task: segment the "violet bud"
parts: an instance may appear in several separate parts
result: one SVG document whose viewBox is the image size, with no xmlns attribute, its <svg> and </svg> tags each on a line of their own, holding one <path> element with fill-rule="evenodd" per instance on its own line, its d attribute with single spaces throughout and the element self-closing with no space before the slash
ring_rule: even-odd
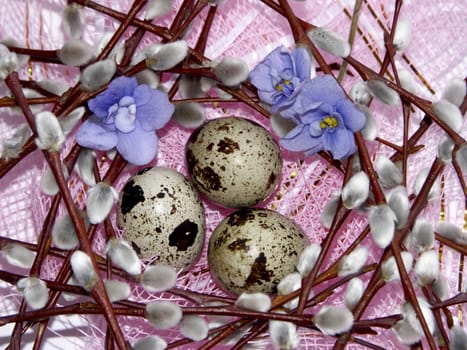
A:
<svg viewBox="0 0 467 350">
<path fill-rule="evenodd" d="M 167 344 L 165 340 L 158 336 L 154 335 L 150 335 L 140 339 L 133 344 L 133 350 L 164 350 L 167 348 Z"/>
<path fill-rule="evenodd" d="M 151 302 L 146 305 L 146 318 L 158 329 L 164 330 L 171 328 L 179 324 L 181 320 L 183 315 L 182 310 L 179 306 L 171 302 L 167 301 L 160 301 L 156 302 Z"/>
<path fill-rule="evenodd" d="M 344 206 L 348 209 L 352 209 L 357 207 L 363 204 L 367 200 L 369 193 L 369 180 L 368 176 L 365 172 L 361 171 L 352 176 L 342 189 L 342 193 L 341 195 Z"/>
<path fill-rule="evenodd" d="M 452 130 L 459 133 L 462 129 L 464 121 L 459 107 L 446 100 L 441 100 L 434 103 L 431 106 L 433 113 L 442 121 L 449 126 Z"/>
<path fill-rule="evenodd" d="M 93 289 L 98 280 L 98 277 L 94 268 L 92 264 L 91 258 L 85 253 L 77 249 L 73 254 L 71 258 L 71 265 L 75 278 L 79 285 L 89 291 Z"/>
<path fill-rule="evenodd" d="M 146 49 L 146 63 L 148 67 L 156 71 L 164 71 L 173 68 L 185 59 L 188 53 L 188 46 L 185 40 L 179 40 L 165 44 L 154 44 Z"/>
<path fill-rule="evenodd" d="M 140 278 L 140 282 L 144 289 L 150 292 L 162 292 L 170 289 L 175 287 L 177 279 L 177 274 L 174 268 L 164 265 L 154 265 L 147 268 L 142 274 Z"/>
<path fill-rule="evenodd" d="M 198 341 L 202 340 L 206 338 L 208 334 L 208 325 L 206 321 L 203 317 L 195 315 L 188 315 L 183 317 L 179 325 L 180 331 L 182 335 L 194 341 Z"/>
<path fill-rule="evenodd" d="M 141 272 L 141 262 L 133 248 L 128 242 L 122 239 L 118 238 L 111 238 L 107 243 L 105 248 L 105 252 L 109 257 L 114 265 L 115 265 L 126 271 L 128 273 L 132 275 L 139 275 Z"/>
<path fill-rule="evenodd" d="M 81 88 L 86 91 L 94 91 L 98 89 L 109 82 L 112 78 L 116 70 L 116 66 L 115 62 L 111 59 L 107 59 L 100 61 L 96 62 L 86 67 L 83 71 L 80 77 Z"/>
<path fill-rule="evenodd" d="M 398 167 L 393 163 L 390 159 L 383 155 L 382 155 L 377 158 L 375 165 L 376 171 L 381 182 L 384 186 L 388 188 L 392 188 L 402 183 L 402 174 Z"/>
<path fill-rule="evenodd" d="M 113 303 L 118 301 L 127 299 L 129 296 L 131 292 L 131 288 L 130 288 L 129 284 L 126 283 L 121 281 L 113 280 L 105 280 L 104 283 L 110 302 Z"/>
<path fill-rule="evenodd" d="M 390 245 L 394 236 L 395 226 L 396 217 L 394 213 L 388 205 L 380 205 L 371 207 L 368 217 L 368 221 L 373 239 L 380 248 L 385 248 Z"/>
<path fill-rule="evenodd" d="M 71 66 L 82 66 L 90 62 L 93 57 L 94 53 L 94 48 L 92 47 L 84 41 L 79 39 L 72 39 L 67 41 L 58 52 L 58 56 L 61 61 L 65 64 Z"/>
<path fill-rule="evenodd" d="M 238 85 L 244 81 L 248 79 L 249 71 L 248 66 L 244 60 L 237 57 L 224 57 L 214 68 L 214 73 L 219 81 L 223 84 L 229 87 L 234 87 Z"/>
<path fill-rule="evenodd" d="M 118 198 L 118 194 L 114 188 L 108 184 L 104 182 L 100 182 L 88 190 L 86 206 L 86 210 L 89 220 L 91 224 L 97 224 L 103 222 L 110 212 L 115 202 Z"/>
<path fill-rule="evenodd" d="M 466 93 L 466 83 L 463 79 L 455 78 L 450 81 L 446 87 L 441 98 L 459 107 L 462 103 L 465 97 Z"/>
<path fill-rule="evenodd" d="M 321 332 L 327 335 L 336 335 L 347 331 L 351 329 L 353 325 L 354 319 L 353 315 L 351 311 L 344 307 L 325 305 L 319 311 L 314 317 L 314 322 L 317 327 L 321 330 Z"/>
<path fill-rule="evenodd" d="M 387 85 L 384 81 L 380 80 L 367 80 L 367 86 L 371 94 L 382 102 L 390 106 L 396 106 L 400 105 L 401 101 L 398 93 Z"/>
<path fill-rule="evenodd" d="M 338 276 L 346 276 L 358 272 L 364 265 L 368 257 L 368 248 L 364 246 L 359 246 L 343 257 L 339 266 L 338 272 Z"/>
<path fill-rule="evenodd" d="M 182 126 L 189 129 L 193 129 L 198 127 L 203 124 L 206 119 L 205 111 L 203 107 L 199 103 L 191 102 L 185 102 L 181 103 L 176 103 L 174 113 L 172 117 Z"/>
<path fill-rule="evenodd" d="M 338 34 L 326 28 L 317 27 L 308 32 L 308 35 L 312 42 L 319 48 L 335 56 L 342 57 L 347 57 L 350 53 L 351 49 L 348 41 Z"/>
<path fill-rule="evenodd" d="M 35 141 L 37 146 L 41 149 L 49 151 L 58 151 L 65 140 L 65 136 L 62 130 L 59 122 L 57 118 L 53 113 L 46 111 L 38 113 L 35 117 L 35 121 L 37 132 L 37 137 Z"/>
<path fill-rule="evenodd" d="M 28 269 L 32 267 L 36 254 L 23 246 L 16 243 L 7 243 L 1 250 L 10 265 Z"/>
<path fill-rule="evenodd" d="M 263 293 L 242 293 L 238 298 L 235 303 L 237 307 L 250 310 L 262 312 L 266 312 L 270 310 L 271 306 L 271 301 L 269 296 Z"/>
<path fill-rule="evenodd" d="M 28 307 L 34 310 L 43 308 L 47 304 L 49 297 L 49 291 L 45 282 L 38 278 L 32 277 L 27 277 L 19 280 L 16 285 L 17 288 L 23 295 Z"/>
</svg>

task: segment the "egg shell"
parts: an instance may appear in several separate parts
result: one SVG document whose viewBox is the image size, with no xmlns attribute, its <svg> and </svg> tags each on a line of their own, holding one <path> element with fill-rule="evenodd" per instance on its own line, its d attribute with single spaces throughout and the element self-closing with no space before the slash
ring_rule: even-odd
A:
<svg viewBox="0 0 467 350">
<path fill-rule="evenodd" d="M 282 160 L 279 147 L 268 131 L 258 124 L 247 119 L 236 117 L 227 117 L 210 120 L 192 133 L 186 146 L 186 157 L 189 172 L 196 188 L 210 200 L 223 206 L 233 208 L 250 207 L 265 199 L 275 190 L 280 179 Z"/>
<path fill-rule="evenodd" d="M 209 241 L 208 254 L 208 261 L 212 277 L 221 288 L 233 294 L 240 294 L 244 292 L 253 292 L 276 293 L 277 284 L 288 274 L 294 271 L 298 257 L 307 244 L 308 239 L 299 227 L 290 219 L 274 211 L 263 209 L 242 209 L 225 218 L 215 229 Z"/>
<path fill-rule="evenodd" d="M 169 168 L 153 167 L 141 171 L 129 179 L 121 191 L 117 214 L 119 225 L 123 230 L 125 238 L 130 241 L 138 254 L 142 258 L 151 258 L 158 256 L 157 262 L 171 266 L 177 269 L 188 269 L 198 258 L 202 250 L 205 238 L 205 221 L 204 208 L 196 191 L 188 180 L 181 174 Z"/>
</svg>

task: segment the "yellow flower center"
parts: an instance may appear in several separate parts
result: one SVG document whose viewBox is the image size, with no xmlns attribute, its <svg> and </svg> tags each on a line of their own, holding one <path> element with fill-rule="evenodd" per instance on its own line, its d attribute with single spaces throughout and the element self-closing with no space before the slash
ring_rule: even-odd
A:
<svg viewBox="0 0 467 350">
<path fill-rule="evenodd" d="M 320 125 L 321 129 L 330 128 L 334 129 L 335 128 L 337 127 L 338 123 L 336 118 L 332 116 L 329 115 L 322 119 L 322 120 L 320 123 Z"/>
<path fill-rule="evenodd" d="M 283 87 L 282 84 L 284 84 L 288 86 L 292 83 L 291 82 L 290 80 L 282 80 L 282 81 L 277 84 L 276 84 L 275 88 L 276 90 L 281 92 L 283 91 Z"/>
</svg>

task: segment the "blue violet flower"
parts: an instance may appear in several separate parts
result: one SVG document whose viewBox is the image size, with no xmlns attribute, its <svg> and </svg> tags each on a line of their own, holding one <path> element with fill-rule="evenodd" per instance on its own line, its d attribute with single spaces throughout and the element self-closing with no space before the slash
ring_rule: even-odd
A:
<svg viewBox="0 0 467 350">
<path fill-rule="evenodd" d="M 293 93 L 286 101 L 282 103 L 279 112 L 282 117 L 296 123 L 295 127 L 279 140 L 281 146 L 291 151 L 304 151 L 306 155 L 311 155 L 324 149 L 330 152 L 334 159 L 342 159 L 354 153 L 356 149 L 354 133 L 362 129 L 366 122 L 365 116 L 346 96 L 337 81 L 331 75 L 323 75 L 310 80 L 306 80 L 295 89 Z"/>
<path fill-rule="evenodd" d="M 138 85 L 135 78 L 120 77 L 113 80 L 105 91 L 98 95 L 88 103 L 88 107 L 94 114 L 82 124 L 77 133 L 77 143 L 84 147 L 104 151 L 109 150 L 115 147 L 125 160 L 134 165 L 143 165 L 152 161 L 156 155 L 158 139 L 155 131 L 165 126 L 173 114 L 174 107 L 165 93 L 151 88 L 146 84 Z"/>
<path fill-rule="evenodd" d="M 250 82 L 257 88 L 259 99 L 263 102 L 272 105 L 272 111 L 276 112 L 281 105 L 287 100 L 301 82 L 310 78 L 312 63 L 310 55 L 306 48 L 296 48 L 290 53 L 283 45 L 274 50 L 263 59 L 250 73 Z"/>
</svg>

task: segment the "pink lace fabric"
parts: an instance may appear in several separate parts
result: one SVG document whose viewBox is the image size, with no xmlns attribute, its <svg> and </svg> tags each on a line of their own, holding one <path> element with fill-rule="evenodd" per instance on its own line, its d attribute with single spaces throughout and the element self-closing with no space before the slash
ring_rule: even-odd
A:
<svg viewBox="0 0 467 350">
<path fill-rule="evenodd" d="M 412 25 L 412 38 L 408 47 L 396 57 L 396 63 L 410 72 L 416 82 L 420 96 L 433 101 L 439 100 L 445 84 L 453 78 L 464 78 L 467 68 L 466 25 L 467 8 L 464 2 L 428 0 L 424 1 L 407 1 L 402 8 L 401 18 L 409 20 Z M 294 43 L 288 23 L 279 15 L 256 0 L 227 0 L 220 4 L 207 44 L 206 56 L 213 60 L 226 56 L 240 56 L 253 68 L 268 53 L 277 46 L 293 47 Z M 320 243 L 327 233 L 320 223 L 320 215 L 325 204 L 341 186 L 343 176 L 318 157 L 301 159 L 299 155 L 283 152 L 284 163 L 282 178 L 277 190 L 262 206 L 271 208 L 295 220 L 309 236 L 311 242 Z M 46 166 L 41 154 L 35 151 L 0 180 L 0 235 L 35 243 L 50 204 L 50 198 L 40 192 L 39 183 Z M 20 46 L 44 49 L 59 49 L 65 41 L 61 27 L 61 16 L 66 0 L 11 0 L 0 2 L 0 39 L 14 38 Z M 384 53 L 383 28 L 389 29 L 394 9 L 393 5 L 384 0 L 366 0 L 363 5 L 352 55 L 377 71 Z M 49 342 L 53 343 L 55 338 L 65 336 L 71 348 L 102 349 L 106 329 L 102 317 L 58 317 L 50 326 Z M 313 1 L 290 1 L 296 14 L 306 21 L 329 28 L 347 37 L 354 0 L 317 0 Z M 441 178 L 442 195 L 431 202 L 421 215 L 435 224 L 442 219 L 465 228 L 465 200 L 453 167 L 448 164 Z M 191 132 L 171 122 L 160 135 L 158 156 L 154 164 L 170 167 L 185 174 L 184 145 Z M 467 274 L 463 256 L 448 248 L 436 246 L 440 254 L 441 273 L 448 279 L 449 297 L 466 289 L 465 282 Z M 414 179 L 420 170 L 431 165 L 444 134 L 440 128 L 433 125 L 420 142 L 425 149 L 410 157 L 408 173 L 408 190 L 412 191 Z M 402 120 L 400 108 L 390 108 L 375 100 L 371 107 L 376 117 L 380 136 L 396 144 L 402 144 Z M 215 295 L 223 295 L 211 279 L 208 269 L 205 249 L 200 260 L 190 272 L 179 276 L 178 286 Z M 402 290 L 397 283 L 385 287 L 370 305 L 362 319 L 393 314 L 398 311 L 403 300 Z M 52 65 L 33 64 L 20 70 L 22 79 L 57 79 L 72 83 L 77 81 L 77 68 L 59 68 Z M 353 215 L 336 239 L 325 267 L 341 255 L 367 224 L 364 215 Z M 89 44 L 96 44 L 105 33 L 114 31 L 119 22 L 86 8 L 85 13 L 86 27 L 84 37 Z M 170 341 L 182 337 L 177 330 L 160 333 L 143 320 L 120 317 L 119 321 L 130 344 L 145 335 L 157 333 Z M 253 119 L 269 129 L 268 120 L 237 102 L 223 105 L 205 104 L 208 119 L 231 115 Z M 11 314 L 17 310 L 22 298 L 13 286 L 0 282 L 0 315 Z M 301 328 L 300 349 L 332 349 L 335 339 Z M 2 108 L 0 120 L 0 141 L 10 135 L 23 120 L 18 110 Z M 207 240 L 213 229 L 230 212 L 206 202 Z M 137 285 L 132 285 L 131 300 L 146 302 L 162 298 L 174 300 L 183 305 L 184 301 L 169 295 L 150 295 Z M 377 344 L 388 349 L 402 348 L 391 330 L 382 330 L 377 337 Z M 74 173 L 68 181 L 74 197 L 84 203 L 87 189 Z M 54 279 L 61 261 L 48 258 L 41 272 L 43 278 Z M 207 11 L 203 12 L 188 33 L 187 41 L 191 46 L 198 35 Z M 391 149 L 378 143 L 370 143 L 371 158 L 392 153 Z M 124 12 L 128 9 L 130 1 L 100 0 L 102 4 Z M 368 239 L 362 243 L 371 249 L 369 262 L 378 261 L 381 251 Z M 345 286 L 337 289 L 329 300 L 336 305 L 343 305 Z M 456 323 L 466 322 L 467 310 L 451 307 Z M 410 133 L 416 129 L 423 115 L 416 109 L 411 118 Z M 249 346 L 260 349 L 270 347 L 269 339 L 265 337 L 254 341 Z M 95 250 L 102 254 L 105 240 L 102 231 L 95 241 Z M 127 168 L 115 186 L 118 191 L 133 171 Z M 11 270 L 11 266 L 1 256 L 0 269 Z M 64 152 L 68 151 L 75 138 L 69 136 Z M 6 331 L 0 338 L 0 344 L 5 344 L 9 337 Z M 343 85 L 349 89 L 354 79 L 347 77 Z M 162 24 L 170 23 L 172 14 L 162 18 Z M 144 39 L 145 45 L 154 40 L 153 35 Z M 328 62 L 340 61 L 325 54 Z M 349 343 L 347 349 L 361 348 Z M 465 127 L 461 133 L 464 139 L 467 135 Z M 174 7 L 178 8 L 180 1 L 174 1 Z M 2 86 L 2 95 L 8 94 Z M 66 210 L 61 208 L 59 216 Z M 115 224 L 115 212 L 112 217 Z"/>
</svg>

